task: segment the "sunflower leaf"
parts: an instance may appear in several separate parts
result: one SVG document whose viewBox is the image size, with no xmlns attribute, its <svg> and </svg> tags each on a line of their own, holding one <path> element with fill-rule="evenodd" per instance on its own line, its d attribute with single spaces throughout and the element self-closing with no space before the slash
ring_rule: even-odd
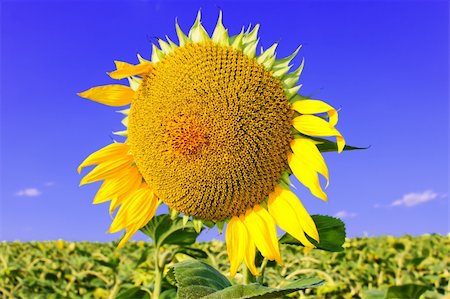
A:
<svg viewBox="0 0 450 299">
<path fill-rule="evenodd" d="M 309 241 L 314 244 L 317 248 L 325 251 L 336 252 L 342 251 L 344 250 L 342 246 L 344 244 L 346 235 L 345 229 L 345 225 L 340 219 L 329 216 L 319 215 L 311 215 L 312 218 L 316 225 L 319 235 L 320 242 L 318 242 L 308 236 Z M 303 244 L 287 233 L 280 238 L 280 243 L 285 244 L 298 245 L 303 246 Z"/>
<path fill-rule="evenodd" d="M 316 278 L 308 278 L 294 281 L 288 284 L 283 287 L 277 289 L 268 287 L 255 283 L 247 285 L 235 285 L 213 293 L 201 298 L 206 299 L 229 299 L 262 298 L 278 298 L 282 296 L 287 295 L 293 292 L 305 289 L 317 287 L 323 284 L 324 280 Z"/>
<path fill-rule="evenodd" d="M 388 288 L 385 298 L 387 299 L 402 298 L 410 298 L 414 299 L 418 298 L 429 289 L 427 286 L 415 284 L 406 284 L 404 285 L 396 286 L 392 286 Z"/>
<path fill-rule="evenodd" d="M 175 254 L 181 253 L 192 257 L 195 258 L 200 259 L 204 258 L 203 259 L 208 257 L 208 254 L 204 251 L 200 249 L 188 247 L 179 247 L 175 252 Z"/>
<path fill-rule="evenodd" d="M 307 136 L 306 137 L 318 142 L 317 147 L 318 148 L 320 152 L 337 152 L 338 150 L 337 143 L 323 138 Z M 358 147 L 347 145 L 346 144 L 343 150 L 343 151 L 358 150 L 364 150 L 370 148 L 370 146 L 366 147 Z M 299 134 L 295 134 L 294 136 L 295 138 L 295 135 L 301 136 L 305 136 L 306 135 Z"/>
<path fill-rule="evenodd" d="M 171 219 L 170 215 L 165 214 L 159 215 L 151 219 L 148 224 L 141 229 L 142 232 L 151 238 L 154 241 L 156 249 L 165 244 L 184 245 L 190 245 L 194 243 L 199 234 L 194 228 L 191 222 L 184 224 L 182 218 L 178 217 L 174 219 Z"/>
<path fill-rule="evenodd" d="M 195 260 L 186 260 L 172 266 L 169 270 L 171 276 L 171 280 L 175 279 L 177 288 L 177 298 L 200 298 L 224 289 L 230 287 L 231 284 L 227 278 L 211 266 L 203 262 Z"/>
</svg>

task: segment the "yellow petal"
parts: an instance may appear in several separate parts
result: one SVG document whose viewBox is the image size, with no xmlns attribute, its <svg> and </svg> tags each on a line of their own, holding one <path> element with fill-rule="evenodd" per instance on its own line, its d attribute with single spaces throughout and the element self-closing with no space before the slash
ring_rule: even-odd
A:
<svg viewBox="0 0 450 299">
<path fill-rule="evenodd" d="M 296 155 L 291 154 L 288 158 L 289 165 L 294 175 L 298 178 L 300 182 L 310 190 L 313 195 L 327 202 L 327 196 L 322 189 L 320 185 L 319 179 L 316 171 L 303 161 L 298 159 Z"/>
<path fill-rule="evenodd" d="M 129 149 L 128 144 L 124 143 L 112 143 L 93 153 L 86 158 L 79 166 L 77 170 L 79 174 L 83 168 L 90 165 L 99 164 L 106 161 L 116 159 L 126 155 Z"/>
<path fill-rule="evenodd" d="M 125 217 L 121 222 L 126 230 L 126 233 L 118 245 L 118 248 L 122 247 L 129 239 L 133 235 L 142 227 L 146 225 L 154 215 L 156 211 L 157 205 L 157 199 L 152 190 L 147 187 L 142 187 L 144 188 L 139 189 L 139 192 L 135 192 L 135 196 L 132 198 L 130 198 L 129 205 L 125 206 L 125 205 L 120 209 L 124 208 L 126 212 L 124 213 Z"/>
<path fill-rule="evenodd" d="M 119 61 L 115 62 L 117 70 L 110 72 L 107 73 L 111 78 L 116 79 L 122 79 L 128 77 L 130 77 L 136 75 L 142 76 L 152 71 L 153 67 L 151 63 L 142 63 L 135 65 L 134 65 Z"/>
<path fill-rule="evenodd" d="M 268 258 L 270 260 L 275 260 L 281 264 L 282 262 L 280 254 L 275 224 L 273 219 L 267 211 L 258 205 L 256 205 L 252 210 L 248 210 L 245 216 L 244 223 L 248 230 L 251 234 L 256 246 L 264 257 Z"/>
<path fill-rule="evenodd" d="M 295 156 L 300 160 L 304 162 L 317 172 L 321 174 L 326 178 L 327 182 L 327 187 L 329 183 L 329 178 L 328 169 L 324 159 L 317 147 L 315 141 L 308 138 L 303 137 L 299 137 L 294 139 L 291 143 L 291 148 Z"/>
<path fill-rule="evenodd" d="M 254 276 L 259 276 L 260 274 L 257 268 L 256 267 L 255 263 L 256 247 L 254 242 L 249 233 L 248 237 L 248 241 L 246 243 L 247 245 L 245 251 L 244 260 L 247 267 Z"/>
<path fill-rule="evenodd" d="M 319 100 L 309 100 L 307 99 L 305 100 L 298 101 L 292 104 L 292 109 L 302 114 L 306 114 L 308 115 L 313 114 L 324 113 L 328 113 L 329 118 L 331 122 L 329 122 L 331 126 L 336 126 L 338 119 L 338 114 L 335 108 L 324 102 Z"/>
<path fill-rule="evenodd" d="M 319 236 L 315 224 L 311 217 L 302 204 L 292 192 L 277 186 L 274 191 L 269 196 L 268 207 L 270 215 L 274 218 L 278 226 L 290 234 L 304 245 L 307 247 L 316 247 L 305 237 L 305 232 L 318 242 Z"/>
<path fill-rule="evenodd" d="M 345 141 L 341 133 L 325 120 L 319 117 L 311 115 L 301 115 L 293 119 L 293 125 L 295 129 L 302 133 L 306 135 L 315 136 L 336 136 L 338 148 L 338 152 L 342 152 L 345 145 Z"/>
<path fill-rule="evenodd" d="M 122 106 L 130 104 L 134 96 L 134 92 L 129 86 L 119 85 L 114 84 L 112 85 L 107 85 L 94 87 L 86 91 L 77 94 L 81 97 L 86 98 L 99 103 L 111 106 Z"/>
<path fill-rule="evenodd" d="M 242 222 L 238 217 L 234 216 L 229 222 L 226 229 L 226 241 L 227 251 L 230 263 L 230 277 L 235 277 L 236 273 L 244 258 L 245 250 L 245 244 L 247 241 L 248 236 L 246 228 Z"/>
<path fill-rule="evenodd" d="M 93 203 L 96 204 L 101 203 L 127 193 L 129 190 L 133 190 L 140 186 L 142 181 L 142 177 L 136 167 L 132 167 L 127 171 L 120 176 L 109 180 L 105 180 L 101 187 L 98 191 L 94 199 Z"/>
<path fill-rule="evenodd" d="M 157 200 L 155 198 L 153 190 L 147 186 L 139 189 L 133 192 L 126 200 L 120 208 L 113 222 L 110 227 L 109 232 L 112 233 L 116 232 L 125 228 L 132 228 L 139 225 L 146 219 L 150 216 L 153 216 Z"/>
<path fill-rule="evenodd" d="M 80 186 L 86 184 L 102 180 L 110 179 L 121 175 L 121 173 L 130 168 L 133 160 L 131 155 L 126 155 L 115 160 L 107 161 L 102 163 L 97 166 L 88 174 L 80 181 Z"/>
</svg>

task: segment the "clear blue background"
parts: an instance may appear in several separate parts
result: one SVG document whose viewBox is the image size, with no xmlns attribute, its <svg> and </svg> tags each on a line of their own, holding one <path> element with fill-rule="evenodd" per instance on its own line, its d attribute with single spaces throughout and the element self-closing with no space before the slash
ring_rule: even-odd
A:
<svg viewBox="0 0 450 299">
<path fill-rule="evenodd" d="M 341 108 L 339 128 L 350 144 L 372 147 L 365 151 L 325 154 L 331 173 L 331 184 L 328 189 L 329 203 L 313 198 L 297 181 L 298 193 L 310 213 L 346 215 L 347 231 L 350 236 L 390 234 L 396 235 L 434 233 L 448 234 L 449 230 L 448 178 L 449 96 L 449 9 L 447 1 L 314 1 L 270 2 L 210 1 L 206 2 L 98 1 L 1 1 L 1 172 L 0 240 L 45 240 L 61 238 L 71 240 L 110 240 L 119 238 L 122 234 L 108 235 L 106 231 L 111 221 L 107 204 L 93 206 L 91 202 L 99 184 L 78 188 L 80 178 L 75 168 L 87 155 L 111 142 L 112 131 L 121 130 L 120 115 L 111 108 L 77 97 L 76 93 L 95 86 L 114 82 L 104 73 L 113 69 L 113 59 L 137 63 L 136 52 L 149 58 L 152 41 L 167 34 L 176 41 L 174 26 L 176 16 L 184 30 L 188 31 L 200 7 L 203 13 L 203 23 L 210 34 L 215 26 L 219 8 L 224 11 L 224 23 L 232 35 L 238 33 L 243 25 L 261 23 L 261 42 L 264 48 L 279 40 L 279 56 L 287 56 L 301 43 L 303 48 L 295 62 L 296 67 L 304 56 L 306 64 L 301 80 L 301 93 L 319 98 Z M 409 193 L 421 193 L 431 189 L 436 195 L 433 200 L 413 206 L 391 206 L 392 202 Z M 23 190 L 29 188 L 39 189 L 39 196 L 25 196 Z M 203 239 L 221 237 L 214 230 L 203 235 Z"/>
</svg>

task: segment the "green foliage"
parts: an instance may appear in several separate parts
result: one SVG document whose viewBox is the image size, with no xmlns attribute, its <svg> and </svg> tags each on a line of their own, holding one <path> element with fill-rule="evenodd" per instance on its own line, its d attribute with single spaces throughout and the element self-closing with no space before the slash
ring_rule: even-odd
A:
<svg viewBox="0 0 450 299">
<path fill-rule="evenodd" d="M 305 279 L 292 282 L 278 289 L 266 287 L 262 285 L 255 283 L 247 285 L 236 285 L 232 286 L 228 279 L 225 276 L 209 265 L 203 262 L 195 260 L 189 260 L 173 265 L 168 275 L 171 281 L 174 281 L 178 289 L 177 294 L 178 298 L 187 299 L 194 299 L 198 298 L 211 299 L 268 298 L 276 298 L 300 290 L 319 286 L 324 281 L 320 279 Z"/>
<path fill-rule="evenodd" d="M 286 244 L 281 246 L 284 265 L 267 268 L 264 281 L 272 288 L 283 288 L 285 279 L 291 281 L 314 276 L 326 281 L 321 287 L 297 291 L 289 295 L 292 298 L 359 298 L 366 299 L 385 298 L 387 292 L 398 292 L 398 285 L 402 289 L 410 289 L 411 284 L 425 286 L 429 288 L 418 298 L 425 299 L 443 299 L 446 294 L 450 293 L 449 284 L 450 277 L 449 236 L 426 235 L 419 237 L 406 236 L 399 238 L 389 237 L 347 239 L 344 245 L 345 251 L 332 253 L 316 249 L 305 255 L 301 247 Z M 10 243 L 0 242 L 0 298 L 89 298 L 100 299 L 115 298 L 127 291 L 134 291 L 140 296 L 146 296 L 145 290 L 151 290 L 154 282 L 154 251 L 147 242 L 129 242 L 121 249 L 116 249 L 116 243 L 55 242 L 14 242 Z M 200 250 L 207 255 L 205 261 L 227 277 L 230 270 L 224 242 L 213 241 L 206 243 L 195 243 L 188 246 Z M 165 278 L 162 283 L 161 299 L 173 298 L 176 290 Z M 185 254 L 177 254 L 168 266 L 189 259 Z M 161 246 L 162 254 L 175 251 L 178 246 L 165 244 Z M 244 279 L 239 273 L 231 282 L 239 285 Z M 420 295 L 417 291 L 411 292 L 406 298 Z"/>
<path fill-rule="evenodd" d="M 170 280 L 175 282 L 178 289 L 177 294 L 179 298 L 200 298 L 223 289 L 231 286 L 231 284 L 225 276 L 209 265 L 203 262 L 195 260 L 188 260 L 173 265 L 169 273 Z"/>
<path fill-rule="evenodd" d="M 156 248 L 158 248 L 165 244 L 180 245 L 190 245 L 194 243 L 198 235 L 201 230 L 194 228 L 192 220 L 184 224 L 182 218 L 178 217 L 174 219 L 171 219 L 170 215 L 164 214 L 152 218 L 149 222 L 145 227 L 141 228 L 141 231 L 148 236 L 154 241 Z"/>
<path fill-rule="evenodd" d="M 262 299 L 279 298 L 282 296 L 290 294 L 296 291 L 317 287 L 321 285 L 324 281 L 320 279 L 314 278 L 303 279 L 297 280 L 279 288 L 271 288 L 255 283 L 250 284 L 246 285 L 234 285 L 201 298 L 208 299 L 241 299 L 260 298 Z"/>
<path fill-rule="evenodd" d="M 396 286 L 392 286 L 388 288 L 385 299 L 398 299 L 407 298 L 416 299 L 418 298 L 428 290 L 428 287 L 421 285 L 412 284 L 408 284 L 406 285 Z"/>
<path fill-rule="evenodd" d="M 344 250 L 342 246 L 344 244 L 346 235 L 345 230 L 345 225 L 340 219 L 329 216 L 319 215 L 312 215 L 313 221 L 315 222 L 319 235 L 319 243 L 313 239 L 307 236 L 310 241 L 319 249 L 332 252 L 338 252 Z M 303 246 L 303 244 L 287 233 L 280 238 L 280 243 L 285 244 L 299 245 Z"/>
</svg>

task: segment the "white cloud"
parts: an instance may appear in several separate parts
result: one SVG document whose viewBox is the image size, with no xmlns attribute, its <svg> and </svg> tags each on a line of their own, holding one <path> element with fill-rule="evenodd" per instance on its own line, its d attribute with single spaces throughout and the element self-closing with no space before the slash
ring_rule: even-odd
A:
<svg viewBox="0 0 450 299">
<path fill-rule="evenodd" d="M 421 193 L 414 193 L 414 192 L 403 195 L 403 197 L 392 202 L 390 206 L 403 206 L 410 207 L 430 201 L 435 199 L 438 198 L 439 194 L 431 190 L 427 190 Z"/>
<path fill-rule="evenodd" d="M 39 190 L 35 188 L 25 188 L 27 189 L 19 190 L 20 191 L 16 192 L 16 196 L 34 197 L 36 197 L 42 194 L 43 193 Z"/>
<path fill-rule="evenodd" d="M 350 212 L 343 210 L 338 212 L 334 215 L 334 216 L 338 218 L 354 218 L 358 215 L 356 213 Z"/>
<path fill-rule="evenodd" d="M 44 184 L 46 187 L 51 187 L 55 185 L 55 182 L 51 181 L 47 182 Z"/>
</svg>

